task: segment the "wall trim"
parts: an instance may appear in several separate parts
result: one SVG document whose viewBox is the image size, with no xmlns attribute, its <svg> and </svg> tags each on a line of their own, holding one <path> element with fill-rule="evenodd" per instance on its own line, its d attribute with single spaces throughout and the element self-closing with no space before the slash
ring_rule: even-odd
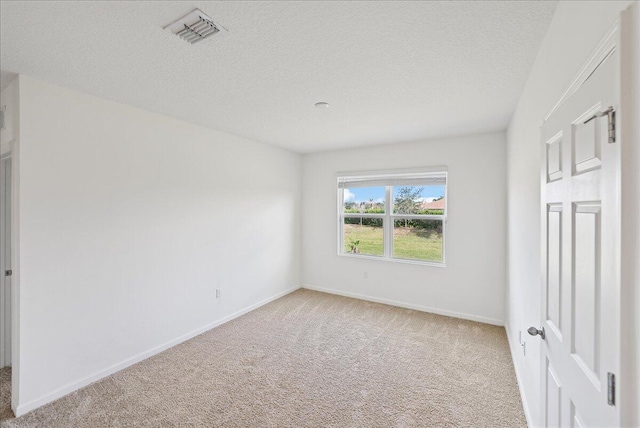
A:
<svg viewBox="0 0 640 428">
<path fill-rule="evenodd" d="M 510 326 L 505 325 L 506 334 L 512 359 L 517 382 L 520 395 L 521 401 L 523 408 L 528 427 L 534 427 L 533 421 L 530 408 L 526 399 L 523 387 L 524 387 L 518 367 L 515 356 L 515 352 L 520 350 L 519 347 L 514 349 L 514 345 L 515 343 L 510 332 Z"/>
<path fill-rule="evenodd" d="M 576 92 L 593 73 L 602 62 L 614 52 L 617 47 L 618 41 L 619 22 L 617 21 L 609 31 L 608 31 L 589 57 L 560 98 L 547 113 L 544 117 L 544 123 Z"/>
<path fill-rule="evenodd" d="M 473 321 L 500 326 L 504 326 L 504 321 L 496 319 L 480 316 L 435 308 L 412 304 L 399 301 L 375 297 L 356 293 L 346 292 L 339 290 L 309 285 L 302 285 L 302 288 L 351 298 L 390 305 L 434 314 Z"/>
<path fill-rule="evenodd" d="M 51 402 L 101 379 L 135 364 L 212 329 L 241 316 L 262 306 L 301 288 L 300 286 L 290 288 L 229 315 L 177 338 L 138 354 L 130 358 L 126 359 L 107 368 L 96 372 L 77 381 L 72 382 L 41 397 L 24 404 L 20 404 L 13 410 L 17 418 L 41 406 Z"/>
</svg>

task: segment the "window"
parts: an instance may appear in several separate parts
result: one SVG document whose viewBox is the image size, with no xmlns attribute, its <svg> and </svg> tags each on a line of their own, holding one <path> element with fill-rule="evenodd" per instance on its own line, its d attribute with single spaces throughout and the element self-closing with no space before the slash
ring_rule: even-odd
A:
<svg viewBox="0 0 640 428">
<path fill-rule="evenodd" d="M 369 257 L 418 263 L 445 265 L 445 232 L 447 209 L 447 168 L 439 168 L 371 173 L 343 173 L 338 175 L 338 195 L 339 255 Z"/>
</svg>

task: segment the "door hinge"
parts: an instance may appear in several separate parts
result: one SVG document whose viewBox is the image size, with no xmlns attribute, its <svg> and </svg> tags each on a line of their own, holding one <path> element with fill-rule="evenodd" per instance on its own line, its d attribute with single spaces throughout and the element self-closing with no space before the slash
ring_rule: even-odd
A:
<svg viewBox="0 0 640 428">
<path fill-rule="evenodd" d="M 605 110 L 601 112 L 595 114 L 584 122 L 584 125 L 592 120 L 606 115 L 608 119 L 608 144 L 615 143 L 616 139 L 615 137 L 616 127 L 615 114 L 615 110 L 612 105 Z"/>
<path fill-rule="evenodd" d="M 8 269 L 10 270 L 5 270 L 5 276 L 12 276 L 12 270 Z"/>
<path fill-rule="evenodd" d="M 607 376 L 608 382 L 608 390 L 607 395 L 608 405 L 614 406 L 615 404 L 615 376 L 612 372 L 608 372 Z"/>
</svg>

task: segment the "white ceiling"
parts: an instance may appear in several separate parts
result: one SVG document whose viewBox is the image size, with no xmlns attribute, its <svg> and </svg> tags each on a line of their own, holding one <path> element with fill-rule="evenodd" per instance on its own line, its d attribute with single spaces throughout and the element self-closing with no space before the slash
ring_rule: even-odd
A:
<svg viewBox="0 0 640 428">
<path fill-rule="evenodd" d="M 556 2 L 207 2 L 203 1 L 143 2 L 71 2 L 1 1 L 0 66 L 4 72 L 21 73 L 53 83 L 300 152 L 308 152 L 506 129 L 555 8 Z M 197 6 L 229 31 L 192 46 L 161 28 L 190 11 Z M 330 109 L 313 108 L 316 101 L 330 102 Z M 13 76 L 2 72 L 2 87 Z"/>
</svg>

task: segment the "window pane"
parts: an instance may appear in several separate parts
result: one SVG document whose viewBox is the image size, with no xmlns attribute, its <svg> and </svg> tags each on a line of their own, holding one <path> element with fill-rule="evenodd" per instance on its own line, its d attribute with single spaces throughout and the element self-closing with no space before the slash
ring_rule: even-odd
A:
<svg viewBox="0 0 640 428">
<path fill-rule="evenodd" d="M 394 228 L 393 257 L 412 260 L 443 262 L 443 240 L 442 227 L 443 225 L 441 220 L 430 220 L 400 219 L 394 221 Z"/>
<path fill-rule="evenodd" d="M 416 214 L 443 215 L 445 208 L 445 185 L 430 186 L 405 186 L 393 188 L 393 194 L 394 214 Z"/>
<path fill-rule="evenodd" d="M 358 254 L 380 256 L 384 255 L 383 232 L 383 219 L 359 218 L 345 218 L 344 223 L 343 250 L 345 253 Z"/>
<path fill-rule="evenodd" d="M 357 187 L 353 188 L 344 188 L 344 213 L 366 213 L 381 214 L 385 213 L 385 187 Z"/>
</svg>

